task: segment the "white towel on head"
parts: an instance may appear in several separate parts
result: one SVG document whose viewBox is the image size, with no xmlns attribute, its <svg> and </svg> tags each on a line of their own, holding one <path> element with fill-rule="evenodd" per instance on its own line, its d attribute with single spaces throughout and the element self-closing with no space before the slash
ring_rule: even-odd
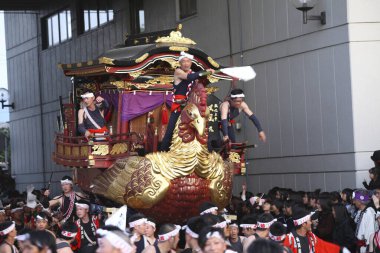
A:
<svg viewBox="0 0 380 253">
<path fill-rule="evenodd" d="M 183 51 L 180 53 L 179 59 L 177 60 L 181 61 L 182 59 L 187 58 L 191 60 L 195 59 L 194 58 L 194 56 Z"/>
</svg>

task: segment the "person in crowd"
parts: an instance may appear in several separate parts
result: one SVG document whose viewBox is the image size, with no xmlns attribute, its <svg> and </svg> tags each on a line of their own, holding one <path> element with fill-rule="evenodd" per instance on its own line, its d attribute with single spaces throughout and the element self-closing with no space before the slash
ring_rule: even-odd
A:
<svg viewBox="0 0 380 253">
<path fill-rule="evenodd" d="M 225 237 L 228 238 L 230 235 L 229 225 L 230 221 L 227 221 L 224 217 L 220 215 L 216 215 L 216 217 L 217 223 L 212 226 L 214 227 L 221 228 L 223 232 Z"/>
<path fill-rule="evenodd" d="M 312 210 L 316 210 L 318 209 L 317 204 L 319 196 L 319 190 L 318 190 L 314 192 L 311 192 L 309 195 L 309 209 Z"/>
<path fill-rule="evenodd" d="M 342 199 L 340 193 L 337 191 L 333 191 L 333 193 L 332 191 L 330 195 L 331 205 L 332 205 L 340 203 L 342 203 Z"/>
<path fill-rule="evenodd" d="M 370 236 L 368 251 L 370 253 L 376 253 L 380 252 L 380 229 L 378 229 L 375 233 Z M 376 220 L 379 227 L 380 225 L 380 212 L 377 212 L 376 215 Z"/>
<path fill-rule="evenodd" d="M 192 60 L 194 56 L 185 52 L 181 52 L 178 60 L 180 67 L 176 69 L 174 73 L 173 98 L 173 102 L 171 108 L 171 112 L 167 129 L 161 143 L 161 151 L 168 151 L 170 147 L 174 129 L 182 110 L 186 104 L 189 95 L 191 90 L 197 82 L 196 80 L 200 77 L 200 72 L 193 72 L 191 68 L 192 64 Z M 214 73 L 214 69 L 207 69 L 207 72 Z"/>
<path fill-rule="evenodd" d="M 351 252 L 355 252 L 356 248 L 356 240 L 355 233 L 352 227 L 351 220 L 351 218 L 348 213 L 346 208 L 343 204 L 339 203 L 332 206 L 332 212 L 335 222 L 335 224 L 332 236 L 332 242 L 338 245 L 345 247 L 351 251 Z"/>
<path fill-rule="evenodd" d="M 278 199 L 274 199 L 271 204 L 270 211 L 274 218 L 283 223 L 287 223 L 284 221 L 283 208 L 284 206 L 283 201 L 282 201 Z"/>
<path fill-rule="evenodd" d="M 97 245 L 96 234 L 96 230 L 100 227 L 100 223 L 98 217 L 94 215 L 90 216 L 90 203 L 82 199 L 75 202 L 76 208 L 76 214 L 78 218 L 76 222 L 78 229 L 77 234 L 75 240 L 75 248 L 78 253 L 94 253 L 96 249 Z"/>
<path fill-rule="evenodd" d="M 281 193 L 281 189 L 278 187 L 274 187 L 268 191 L 268 197 L 272 200 L 285 200 L 281 197 L 283 197 Z"/>
<path fill-rule="evenodd" d="M 98 242 L 99 247 L 96 251 L 96 253 L 136 253 L 136 247 L 131 241 L 128 235 L 117 227 L 113 226 L 106 226 L 97 230 L 97 234 L 99 235 Z"/>
<path fill-rule="evenodd" d="M 15 222 L 9 221 L 7 221 L 0 224 L 0 252 L 3 253 L 18 253 L 18 251 L 16 247 L 15 246 L 15 239 L 17 235 L 16 227 Z"/>
<path fill-rule="evenodd" d="M 355 218 L 356 228 L 355 235 L 357 239 L 357 248 L 360 253 L 366 252 L 366 248 L 369 244 L 370 240 L 370 235 L 374 233 L 377 229 L 377 225 L 375 221 L 375 210 L 369 206 L 371 199 L 368 191 L 359 189 L 354 191 L 353 196 L 353 202 L 356 207 L 358 211 Z"/>
<path fill-rule="evenodd" d="M 263 142 L 267 141 L 266 140 L 266 136 L 257 117 L 254 114 L 248 106 L 246 102 L 244 102 L 245 95 L 242 89 L 235 89 L 231 91 L 231 92 L 228 100 L 223 102 L 220 106 L 221 116 L 221 128 L 223 136 L 223 141 L 229 140 L 234 143 L 236 140 L 233 126 L 234 122 L 234 118 L 235 118 L 243 111 L 249 118 L 253 123 L 257 129 L 259 135 L 259 139 Z"/>
<path fill-rule="evenodd" d="M 19 251 L 22 252 L 24 251 L 24 245 L 25 241 L 29 238 L 30 235 L 29 235 L 33 230 L 29 228 L 24 228 L 24 229 L 17 233 L 16 239 L 18 248 Z"/>
<path fill-rule="evenodd" d="M 218 215 L 218 207 L 214 204 L 211 202 L 204 202 L 200 205 L 199 209 L 200 215 L 210 214 L 217 215 Z"/>
<path fill-rule="evenodd" d="M 332 242 L 332 237 L 334 226 L 334 218 L 332 212 L 330 200 L 330 196 L 326 196 L 324 197 L 320 197 L 318 200 L 318 205 L 317 203 L 318 211 L 318 223 L 316 227 L 315 234 L 320 238 L 326 241 Z"/>
<path fill-rule="evenodd" d="M 227 245 L 223 232 L 220 228 L 210 227 L 206 227 L 200 233 L 198 241 L 203 253 L 224 253 L 227 249 Z"/>
<path fill-rule="evenodd" d="M 311 220 L 311 214 L 304 209 L 300 208 L 294 211 L 293 216 L 294 220 L 295 230 L 287 235 L 284 242 L 284 246 L 290 248 L 293 253 L 305 252 L 322 253 L 328 252 L 331 253 L 340 253 L 341 249 L 340 246 L 327 242 L 319 238 L 314 234 L 312 233 L 311 228 L 312 223 Z"/>
<path fill-rule="evenodd" d="M 250 246 L 247 251 L 247 253 L 259 253 L 257 252 L 264 253 L 283 253 L 285 252 L 283 248 L 281 245 L 273 241 L 260 238 L 256 240 L 250 245 Z"/>
<path fill-rule="evenodd" d="M 240 196 L 241 200 L 246 201 L 248 201 L 252 196 L 253 198 L 253 193 L 247 190 L 247 186 L 246 183 L 243 183 L 242 186 L 242 191 L 240 192 Z"/>
<path fill-rule="evenodd" d="M 162 253 L 175 252 L 179 241 L 179 232 L 181 228 L 180 226 L 167 223 L 169 224 L 165 224 L 161 225 L 158 231 L 158 243 L 155 245 L 151 245 L 145 248 L 143 252 L 146 253 L 155 253 L 159 252 Z"/>
<path fill-rule="evenodd" d="M 7 219 L 7 218 L 6 214 L 5 209 L 0 209 L 0 223 L 2 223 L 6 221 Z"/>
<path fill-rule="evenodd" d="M 57 253 L 56 242 L 54 236 L 50 233 L 46 231 L 32 231 L 28 234 L 26 234 L 26 236 L 23 247 L 24 247 L 23 253 Z"/>
<path fill-rule="evenodd" d="M 74 184 L 73 179 L 69 176 L 63 176 L 60 182 L 61 184 L 62 194 L 58 196 L 54 197 L 54 198 L 47 202 L 48 198 L 43 199 L 46 200 L 42 203 L 45 208 L 52 208 L 58 206 L 60 207 L 60 214 L 58 218 L 57 218 L 61 224 L 65 223 L 67 221 L 75 221 L 76 207 L 75 203 L 81 199 L 86 199 L 85 195 L 79 192 L 74 191 L 73 184 Z M 45 196 L 48 197 L 50 194 L 50 190 L 45 190 Z"/>
<path fill-rule="evenodd" d="M 242 232 L 245 237 L 247 238 L 254 235 L 256 233 L 257 225 L 257 220 L 255 215 L 249 214 L 251 215 L 247 215 L 242 218 L 241 221 L 240 227 L 242 228 Z"/>
<path fill-rule="evenodd" d="M 154 220 L 148 217 L 147 219 L 145 233 L 144 239 L 147 240 L 143 243 L 146 245 L 152 245 L 157 244 L 157 240 L 155 236 L 156 226 L 156 224 Z"/>
<path fill-rule="evenodd" d="M 271 214 L 265 213 L 263 213 L 263 214 L 259 216 L 257 220 L 257 224 L 256 233 L 246 238 L 243 242 L 243 252 L 247 252 L 248 248 L 253 241 L 259 238 L 263 238 L 264 239 L 268 238 L 270 226 L 276 221 Z"/>
<path fill-rule="evenodd" d="M 371 159 L 374 163 L 375 168 L 376 167 L 380 167 L 380 150 L 376 150 L 375 152 L 374 150 L 372 157 L 371 155 Z"/>
<path fill-rule="evenodd" d="M 199 234 L 202 229 L 207 226 L 207 225 L 201 217 L 197 216 L 193 217 L 188 220 L 186 226 L 184 227 L 185 231 L 185 235 L 186 243 L 185 250 L 181 252 L 183 253 L 201 252 L 201 249 L 198 243 Z"/>
<path fill-rule="evenodd" d="M 352 219 L 354 218 L 356 213 L 356 209 L 352 202 L 352 198 L 353 190 L 348 188 L 346 188 L 341 191 L 342 204 L 344 204 L 349 214 Z"/>
<path fill-rule="evenodd" d="M 146 216 L 140 213 L 136 213 L 130 217 L 128 221 L 129 223 L 129 227 L 132 234 L 132 240 L 134 243 L 136 247 L 136 251 L 137 253 L 141 253 L 147 246 L 145 243 L 146 240 L 144 236 L 146 232 L 146 224 L 147 220 Z"/>
<path fill-rule="evenodd" d="M 11 220 L 15 222 L 16 230 L 18 231 L 22 231 L 20 230 L 24 229 L 24 216 L 23 207 L 17 206 L 12 206 L 11 211 Z"/>
<path fill-rule="evenodd" d="M 49 218 L 47 214 L 43 212 L 37 214 L 35 219 L 36 221 L 36 230 L 41 230 L 39 231 L 47 230 L 49 227 Z"/>
<path fill-rule="evenodd" d="M 286 253 L 291 253 L 291 250 L 287 247 L 284 246 L 284 242 L 286 237 L 286 228 L 283 224 L 283 223 L 276 221 L 270 227 L 269 235 L 269 239 L 278 243 L 283 247 L 283 252 Z"/>
<path fill-rule="evenodd" d="M 92 91 L 87 90 L 81 95 L 84 105 L 84 107 L 78 110 L 78 131 L 87 138 L 93 137 L 97 134 L 103 135 L 109 131 L 106 127 L 106 122 L 104 118 L 104 111 L 109 108 L 109 104 L 105 99 L 100 96 L 96 97 Z"/>
<path fill-rule="evenodd" d="M 239 227 L 237 223 L 237 221 L 232 221 L 229 227 L 230 229 L 230 235 L 228 239 L 228 241 L 230 244 L 232 250 L 238 252 L 238 253 L 242 253 L 243 251 L 243 245 L 242 243 L 245 238 L 246 237 L 240 236 L 239 235 Z"/>
<path fill-rule="evenodd" d="M 71 245 L 74 241 L 78 232 L 78 227 L 76 223 L 69 221 L 67 221 L 67 222 L 63 224 L 61 228 L 61 233 L 57 234 L 56 245 L 57 249 L 57 253 L 73 253 L 72 248 L 71 250 Z"/>
<path fill-rule="evenodd" d="M 284 219 L 283 221 L 279 220 L 285 224 L 286 225 L 288 233 L 292 231 L 294 228 L 293 217 L 292 219 L 293 211 L 293 207 L 295 206 L 295 202 L 292 200 L 286 200 L 284 203 L 284 207 L 283 211 L 284 215 Z"/>
<path fill-rule="evenodd" d="M 365 179 L 363 182 L 363 186 L 368 190 L 373 190 L 377 188 L 380 188 L 380 176 L 379 178 L 380 172 L 380 167 L 374 167 L 370 169 L 369 172 L 370 183 L 368 184 Z"/>
</svg>

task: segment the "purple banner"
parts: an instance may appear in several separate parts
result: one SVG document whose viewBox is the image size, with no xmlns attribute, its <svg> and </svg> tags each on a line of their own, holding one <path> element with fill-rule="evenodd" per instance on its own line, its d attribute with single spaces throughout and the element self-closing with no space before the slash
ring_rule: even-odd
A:
<svg viewBox="0 0 380 253">
<path fill-rule="evenodd" d="M 165 102 L 170 106 L 172 102 L 172 94 L 167 95 L 164 93 L 152 92 L 151 94 L 144 92 L 136 92 L 135 94 L 131 93 L 123 94 L 122 101 L 122 108 L 121 117 L 122 121 L 128 121 L 132 119 L 142 115 L 160 106 Z"/>
</svg>

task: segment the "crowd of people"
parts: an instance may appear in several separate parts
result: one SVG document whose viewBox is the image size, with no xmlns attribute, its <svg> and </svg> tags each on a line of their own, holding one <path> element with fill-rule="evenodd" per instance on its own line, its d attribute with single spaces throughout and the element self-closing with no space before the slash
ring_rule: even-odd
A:
<svg viewBox="0 0 380 253">
<path fill-rule="evenodd" d="M 380 167 L 376 166 L 369 170 L 371 182 L 362 184 L 368 189 L 344 189 L 340 192 L 322 192 L 318 190 L 311 192 L 296 191 L 276 187 L 265 193 L 253 194 L 247 190 L 247 186 L 243 184 L 240 196 L 233 196 L 229 205 L 221 211 L 211 202 L 204 202 L 199 208 L 199 215 L 188 219 L 186 224 L 157 224 L 154 220 L 139 213 L 135 213 L 125 218 L 126 226 L 122 227 L 105 222 L 107 218 L 100 207 L 95 205 L 83 194 L 74 191 L 72 177 L 66 176 L 61 179 L 62 194 L 51 199 L 49 189 L 38 191 L 29 186 L 25 194 L 3 200 L 0 206 L 0 253 L 31 252 L 56 252 L 101 253 L 120 252 L 124 253 L 193 252 L 215 253 L 232 252 L 242 253 L 269 252 L 317 253 L 324 252 L 380 252 L 380 232 L 379 228 L 380 216 Z M 380 160 L 380 151 L 376 151 L 372 157 L 375 163 Z"/>
</svg>

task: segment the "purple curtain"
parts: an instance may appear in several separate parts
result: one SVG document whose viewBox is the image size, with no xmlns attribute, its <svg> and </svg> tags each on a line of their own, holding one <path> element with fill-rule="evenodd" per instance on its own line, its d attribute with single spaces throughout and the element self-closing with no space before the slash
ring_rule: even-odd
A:
<svg viewBox="0 0 380 253">
<path fill-rule="evenodd" d="M 108 102 L 111 107 L 111 104 L 116 112 L 118 109 L 118 99 L 119 93 L 117 92 L 113 93 L 103 92 L 99 94 L 98 95 L 104 98 Z"/>
<path fill-rule="evenodd" d="M 131 93 L 123 94 L 122 101 L 122 110 L 121 115 L 122 121 L 128 121 L 152 110 L 160 106 L 165 102 L 170 106 L 172 102 L 172 94 L 169 94 L 153 92 L 150 94 L 146 92 L 136 92 L 135 94 Z"/>
</svg>

